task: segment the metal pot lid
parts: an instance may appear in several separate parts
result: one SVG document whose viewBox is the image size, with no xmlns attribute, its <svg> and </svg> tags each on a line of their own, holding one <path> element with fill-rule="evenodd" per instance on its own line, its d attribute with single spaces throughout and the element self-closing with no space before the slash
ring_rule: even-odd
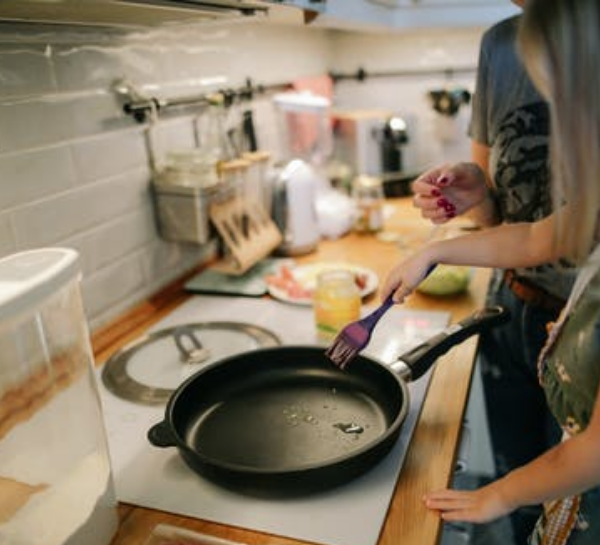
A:
<svg viewBox="0 0 600 545">
<path fill-rule="evenodd" d="M 102 380 L 107 389 L 117 396 L 130 401 L 151 405 L 165 404 L 178 386 L 190 376 L 211 363 L 236 354 L 260 348 L 280 345 L 281 341 L 276 335 L 268 330 L 251 324 L 234 322 L 207 322 L 188 324 L 156 331 L 124 347 L 111 356 L 104 366 L 102 373 Z"/>
</svg>

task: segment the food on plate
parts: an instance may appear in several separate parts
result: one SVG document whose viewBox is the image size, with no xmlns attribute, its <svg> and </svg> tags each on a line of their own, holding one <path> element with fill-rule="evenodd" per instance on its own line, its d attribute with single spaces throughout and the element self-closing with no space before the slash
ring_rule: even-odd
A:
<svg viewBox="0 0 600 545">
<path fill-rule="evenodd" d="M 302 284 L 294 275 L 291 269 L 288 266 L 282 265 L 277 273 L 268 275 L 265 278 L 267 285 L 282 291 L 291 299 L 301 299 L 310 298 L 312 295 L 312 288 L 304 287 Z"/>
<path fill-rule="evenodd" d="M 466 290 L 470 282 L 472 274 L 472 270 L 468 267 L 447 265 L 438 265 L 424 281 L 417 287 L 417 291 L 430 295 L 450 295 L 459 293 Z"/>
<path fill-rule="evenodd" d="M 367 273 L 351 265 L 335 263 L 322 263 L 296 268 L 286 265 L 282 265 L 275 274 L 266 275 L 265 280 L 268 286 L 275 289 L 291 300 L 302 300 L 311 299 L 315 288 L 318 275 L 323 272 L 328 270 L 341 269 L 348 270 L 353 273 L 355 283 L 361 292 L 367 288 L 369 279 Z"/>
</svg>

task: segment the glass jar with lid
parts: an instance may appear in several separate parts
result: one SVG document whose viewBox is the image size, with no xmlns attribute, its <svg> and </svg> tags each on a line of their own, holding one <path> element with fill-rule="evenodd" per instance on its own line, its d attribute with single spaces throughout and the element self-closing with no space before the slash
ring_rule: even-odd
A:
<svg viewBox="0 0 600 545">
<path fill-rule="evenodd" d="M 365 233 L 374 233 L 383 230 L 383 214 L 384 194 L 382 182 L 380 178 L 369 176 L 359 176 L 354 180 L 352 188 L 352 196 L 356 205 L 356 215 L 354 225 L 355 231 Z"/>
<path fill-rule="evenodd" d="M 361 302 L 361 297 L 359 289 L 356 283 L 354 274 L 350 271 L 341 269 L 324 271 L 318 275 L 316 288 L 313 297 L 313 307 L 318 338 L 323 341 L 332 341 L 342 328 L 349 323 L 360 318 Z"/>
<path fill-rule="evenodd" d="M 161 182 L 178 186 L 189 187 L 212 187 L 218 183 L 217 168 L 217 164 L 214 158 L 206 154 L 199 149 L 184 150 L 172 151 L 167 154 L 164 168 L 159 175 Z"/>
</svg>

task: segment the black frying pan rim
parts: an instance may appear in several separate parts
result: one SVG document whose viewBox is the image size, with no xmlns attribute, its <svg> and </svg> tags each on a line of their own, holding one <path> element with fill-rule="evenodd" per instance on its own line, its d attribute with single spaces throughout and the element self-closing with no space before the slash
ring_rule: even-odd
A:
<svg viewBox="0 0 600 545">
<path fill-rule="evenodd" d="M 383 434 L 348 454 L 327 460 L 327 462 L 319 462 L 276 469 L 260 468 L 235 464 L 212 458 L 197 450 L 189 447 L 187 443 L 178 432 L 174 423 L 175 419 L 174 412 L 178 401 L 193 382 L 200 380 L 201 376 L 215 368 L 233 364 L 250 353 L 246 352 L 234 355 L 210 364 L 187 379 L 177 388 L 170 398 L 166 407 L 163 423 L 167 424 L 174 441 L 174 445 L 198 463 L 218 470 L 240 475 L 272 477 L 280 475 L 285 476 L 326 469 L 354 460 L 368 454 L 378 446 L 386 443 L 393 436 L 397 435 L 407 416 L 410 404 L 410 393 L 405 380 L 391 369 L 384 363 L 363 355 L 359 356 L 362 360 L 367 360 L 370 365 L 376 365 L 383 369 L 398 386 L 401 392 L 403 400 L 400 410 Z M 319 346 L 307 345 L 282 345 L 273 347 L 260 348 L 251 352 L 259 351 L 262 353 L 288 351 L 301 349 L 321 352 L 325 349 Z M 339 373 L 352 373 L 351 365 L 345 370 Z"/>
</svg>

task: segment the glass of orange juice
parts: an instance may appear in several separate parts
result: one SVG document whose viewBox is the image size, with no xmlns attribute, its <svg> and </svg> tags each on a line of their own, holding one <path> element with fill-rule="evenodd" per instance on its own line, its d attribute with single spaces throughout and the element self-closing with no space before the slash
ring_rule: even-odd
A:
<svg viewBox="0 0 600 545">
<path fill-rule="evenodd" d="M 314 315 L 318 338 L 322 341 L 331 341 L 345 325 L 360 318 L 361 304 L 361 296 L 352 271 L 341 270 L 331 270 L 320 273 L 317 278 L 317 283 L 313 298 Z"/>
</svg>

